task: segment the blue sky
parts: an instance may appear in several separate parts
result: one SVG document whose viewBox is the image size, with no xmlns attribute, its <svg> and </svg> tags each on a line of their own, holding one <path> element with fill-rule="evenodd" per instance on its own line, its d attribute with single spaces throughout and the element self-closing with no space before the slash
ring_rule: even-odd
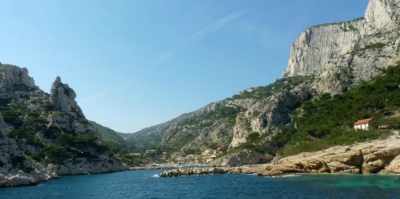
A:
<svg viewBox="0 0 400 199">
<path fill-rule="evenodd" d="M 291 44 L 304 29 L 317 24 L 351 20 L 363 16 L 369 0 L 228 0 L 184 0 L 143 0 L 139 1 L 133 0 L 106 1 L 100 0 L 70 0 L 66 1 L 42 0 L 0 0 L 0 62 L 28 68 L 30 75 L 42 90 L 48 92 L 57 75 L 77 93 L 77 100 L 87 118 L 117 131 L 128 133 L 135 132 L 143 128 L 165 122 L 178 116 L 198 109 L 210 103 L 225 99 L 247 88 L 268 85 L 280 77 L 287 64 Z"/>
</svg>

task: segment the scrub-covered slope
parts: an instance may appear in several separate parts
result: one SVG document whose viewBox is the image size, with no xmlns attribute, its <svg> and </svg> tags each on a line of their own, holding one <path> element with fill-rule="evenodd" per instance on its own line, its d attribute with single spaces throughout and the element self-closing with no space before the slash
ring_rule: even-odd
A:
<svg viewBox="0 0 400 199">
<path fill-rule="evenodd" d="M 123 165 L 109 153 L 108 148 L 103 145 L 99 134 L 84 116 L 82 111 L 75 101 L 76 94 L 67 84 L 63 84 L 58 76 L 53 84 L 49 95 L 35 86 L 33 78 L 28 77 L 28 69 L 10 65 L 0 64 L 0 180 L 0 187 L 32 184 L 57 177 L 58 175 L 88 173 L 98 173 L 116 171 L 125 169 Z"/>
</svg>

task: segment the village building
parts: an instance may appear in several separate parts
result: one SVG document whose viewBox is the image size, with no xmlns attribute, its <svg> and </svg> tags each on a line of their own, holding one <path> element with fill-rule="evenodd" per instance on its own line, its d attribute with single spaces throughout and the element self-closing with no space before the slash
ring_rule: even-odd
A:
<svg viewBox="0 0 400 199">
<path fill-rule="evenodd" d="M 354 123 L 354 129 L 357 130 L 369 130 L 370 124 L 370 120 L 371 122 L 372 118 L 367 118 L 369 119 L 358 120 L 358 121 Z"/>
<path fill-rule="evenodd" d="M 135 157 L 140 157 L 142 155 L 139 153 L 130 153 L 130 156 Z"/>
<path fill-rule="evenodd" d="M 212 158 L 208 158 L 207 160 L 206 158 L 206 163 L 208 163 L 214 160 Z"/>
<path fill-rule="evenodd" d="M 213 151 L 212 149 L 208 148 L 206 148 L 202 153 L 202 155 L 211 155 Z"/>
<path fill-rule="evenodd" d="M 195 157 L 193 154 L 189 154 L 186 156 L 186 160 L 194 160 L 194 156 Z"/>
<path fill-rule="evenodd" d="M 207 159 L 212 155 L 208 154 L 203 154 L 202 157 L 203 161 L 205 159 Z"/>
<path fill-rule="evenodd" d="M 181 162 L 185 161 L 185 158 L 183 157 L 176 157 L 175 159 L 176 161 Z"/>
<path fill-rule="evenodd" d="M 151 155 L 156 154 L 156 150 L 146 150 L 145 152 L 147 155 Z"/>
<path fill-rule="evenodd" d="M 218 155 L 218 150 L 216 149 L 217 150 L 213 150 L 212 154 L 214 155 Z"/>
</svg>

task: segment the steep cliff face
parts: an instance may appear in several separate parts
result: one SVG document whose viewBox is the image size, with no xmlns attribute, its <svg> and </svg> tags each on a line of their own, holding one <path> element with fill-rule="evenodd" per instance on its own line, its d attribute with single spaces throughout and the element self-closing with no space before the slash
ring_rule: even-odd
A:
<svg viewBox="0 0 400 199">
<path fill-rule="evenodd" d="M 271 95 L 258 100 L 244 112 L 239 113 L 236 119 L 236 125 L 234 126 L 233 137 L 229 147 L 236 147 L 246 142 L 248 135 L 254 132 L 261 134 L 271 134 L 276 131 L 277 127 L 281 124 L 285 124 L 291 121 L 289 114 L 293 110 L 298 107 L 301 102 L 312 97 L 311 88 L 308 85 L 314 78 L 297 78 L 301 85 L 286 83 L 288 86 L 287 90 L 276 91 Z"/>
<path fill-rule="evenodd" d="M 73 89 L 72 89 L 67 85 L 69 84 L 63 84 L 60 77 L 57 77 L 53 84 L 52 85 L 50 95 L 50 99 L 51 103 L 55 105 L 56 108 L 76 118 L 80 117 L 84 117 L 82 110 L 80 108 L 75 100 L 76 96 L 76 94 Z"/>
<path fill-rule="evenodd" d="M 283 77 L 302 75 L 315 75 L 319 81 L 314 82 L 312 86 L 319 92 L 327 92 L 335 94 L 340 93 L 343 87 L 353 87 L 357 85 L 360 80 L 366 81 L 375 76 L 381 73 L 380 69 L 400 62 L 399 48 L 400 48 L 399 18 L 400 13 L 399 4 L 396 0 L 383 1 L 379 0 L 371 0 L 365 13 L 365 17 L 351 21 L 332 24 L 320 25 L 310 28 L 302 32 L 292 45 L 287 69 L 283 72 Z"/>
<path fill-rule="evenodd" d="M 192 113 L 185 114 L 174 120 L 134 133 L 130 139 L 134 139 L 136 143 L 142 143 L 145 148 L 156 147 L 165 151 L 172 152 L 172 157 L 179 157 L 187 151 L 200 151 L 206 148 L 211 147 L 219 148 L 223 145 L 232 148 L 237 147 L 246 142 L 249 134 L 256 132 L 261 135 L 270 134 L 264 137 L 265 141 L 270 138 L 271 132 L 275 131 L 277 126 L 283 123 L 290 122 L 289 113 L 297 107 L 301 101 L 311 97 L 311 90 L 308 85 L 313 81 L 312 77 L 300 77 L 295 77 L 283 78 L 268 86 L 249 89 L 241 92 L 231 98 L 210 104 Z M 149 140 L 153 141 L 153 145 L 145 145 Z"/>
<path fill-rule="evenodd" d="M 99 134 L 91 124 L 87 121 L 75 100 L 76 94 L 68 85 L 62 83 L 59 77 L 54 81 L 50 96 L 35 86 L 33 78 L 28 76 L 28 70 L 14 66 L 0 64 L 0 108 L 1 112 L 0 121 L 0 186 L 13 186 L 33 184 L 58 177 L 58 175 L 86 173 L 98 173 L 125 170 L 124 166 L 109 153 L 107 148 L 103 145 Z"/>
</svg>

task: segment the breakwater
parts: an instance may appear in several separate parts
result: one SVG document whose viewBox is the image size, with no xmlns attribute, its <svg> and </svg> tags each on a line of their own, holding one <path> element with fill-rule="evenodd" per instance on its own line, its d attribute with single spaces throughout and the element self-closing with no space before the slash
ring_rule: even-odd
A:
<svg viewBox="0 0 400 199">
<path fill-rule="evenodd" d="M 163 173 L 159 174 L 159 177 L 171 177 L 188 176 L 199 175 L 216 174 L 235 173 L 254 173 L 246 169 L 239 167 L 214 167 L 212 168 L 197 168 L 181 169 L 177 169 L 169 171 L 164 171 Z"/>
<path fill-rule="evenodd" d="M 171 169 L 176 169 L 179 167 L 175 166 L 144 166 L 140 167 L 130 167 L 129 170 L 156 170 Z"/>
</svg>

